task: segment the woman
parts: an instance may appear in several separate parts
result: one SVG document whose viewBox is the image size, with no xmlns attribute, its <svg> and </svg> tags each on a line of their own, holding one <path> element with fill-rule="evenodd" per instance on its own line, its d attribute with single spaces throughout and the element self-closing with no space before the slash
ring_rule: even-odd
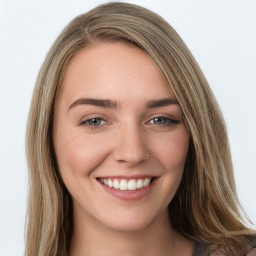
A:
<svg viewBox="0 0 256 256">
<path fill-rule="evenodd" d="M 30 173 L 30 194 L 29 198 L 26 255 L 171 255 L 221 255 L 243 255 L 255 253 L 255 231 L 247 228 L 241 214 L 241 207 L 237 198 L 228 141 L 224 122 L 217 104 L 204 76 L 191 54 L 179 36 L 162 18 L 148 10 L 138 6 L 124 3 L 109 3 L 98 7 L 74 19 L 62 32 L 50 50 L 39 74 L 33 97 L 27 131 L 27 150 Z"/>
</svg>

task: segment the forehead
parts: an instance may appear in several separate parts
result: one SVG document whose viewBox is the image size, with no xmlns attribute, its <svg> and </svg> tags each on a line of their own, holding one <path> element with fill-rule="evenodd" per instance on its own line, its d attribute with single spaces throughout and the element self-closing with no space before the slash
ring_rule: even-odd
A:
<svg viewBox="0 0 256 256">
<path fill-rule="evenodd" d="M 139 48 L 131 44 L 120 42 L 108 42 L 90 46 L 84 49 L 74 56 L 70 62 L 66 71 L 60 94 L 61 95 L 67 95 L 71 98 L 75 98 L 83 96 L 98 97 L 122 99 L 122 97 L 126 98 L 130 95 L 137 96 L 151 97 L 155 95 L 162 97 L 173 96 L 169 84 L 158 67 L 149 55 Z"/>
</svg>

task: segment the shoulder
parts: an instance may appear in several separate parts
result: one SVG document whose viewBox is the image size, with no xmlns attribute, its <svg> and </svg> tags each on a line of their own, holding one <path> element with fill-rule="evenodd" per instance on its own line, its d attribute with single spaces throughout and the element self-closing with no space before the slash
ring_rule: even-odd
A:
<svg viewBox="0 0 256 256">
<path fill-rule="evenodd" d="M 254 246 L 248 253 L 247 256 L 256 256 L 256 242 Z"/>
<path fill-rule="evenodd" d="M 222 248 L 219 248 L 213 251 L 209 254 L 206 256 L 228 256 Z M 256 247 L 255 247 L 251 249 L 246 255 L 247 256 L 256 256 Z"/>
<path fill-rule="evenodd" d="M 200 243 L 198 241 L 195 245 L 194 253 L 193 256 L 228 256 L 223 248 L 217 248 L 213 249 L 213 247 L 204 243 Z M 256 242 L 253 247 L 251 249 L 245 256 L 256 256 Z"/>
</svg>

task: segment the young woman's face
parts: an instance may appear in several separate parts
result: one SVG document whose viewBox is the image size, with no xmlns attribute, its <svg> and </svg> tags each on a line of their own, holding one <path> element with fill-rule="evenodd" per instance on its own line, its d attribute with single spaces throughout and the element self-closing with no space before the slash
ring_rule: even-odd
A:
<svg viewBox="0 0 256 256">
<path fill-rule="evenodd" d="M 182 112 L 173 95 L 166 80 L 154 62 L 147 54 L 137 47 L 124 43 L 104 43 L 92 46 L 83 50 L 72 59 L 66 72 L 62 86 L 55 105 L 53 136 L 55 150 L 60 172 L 64 182 L 73 199 L 74 217 L 78 220 L 87 220 L 112 229 L 126 231 L 140 230 L 150 225 L 167 211 L 167 207 L 175 194 L 181 180 L 188 148 L 189 136 L 182 118 Z"/>
</svg>

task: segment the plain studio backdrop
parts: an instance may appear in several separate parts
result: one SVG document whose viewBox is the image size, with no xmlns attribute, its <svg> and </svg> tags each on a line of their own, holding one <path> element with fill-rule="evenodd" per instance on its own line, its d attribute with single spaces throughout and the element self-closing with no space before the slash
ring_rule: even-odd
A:
<svg viewBox="0 0 256 256">
<path fill-rule="evenodd" d="M 238 1 L 234 0 L 168 0 L 142 1 L 137 0 L 128 2 L 138 4 L 155 11 L 166 19 L 182 37 L 201 67 L 219 103 L 227 123 L 235 172 L 238 194 L 243 206 L 251 220 L 256 224 L 256 169 L 255 165 L 256 151 L 256 1 L 242 0 Z M 24 246 L 24 230 L 27 188 L 27 170 L 25 152 L 25 129 L 32 92 L 39 69 L 50 46 L 67 23 L 77 15 L 87 11 L 97 5 L 107 1 L 73 1 L 69 0 L 55 1 L 37 0 L 25 1 L 15 0 L 0 1 L 0 254 L 4 256 L 18 256 L 23 254 Z"/>
</svg>

